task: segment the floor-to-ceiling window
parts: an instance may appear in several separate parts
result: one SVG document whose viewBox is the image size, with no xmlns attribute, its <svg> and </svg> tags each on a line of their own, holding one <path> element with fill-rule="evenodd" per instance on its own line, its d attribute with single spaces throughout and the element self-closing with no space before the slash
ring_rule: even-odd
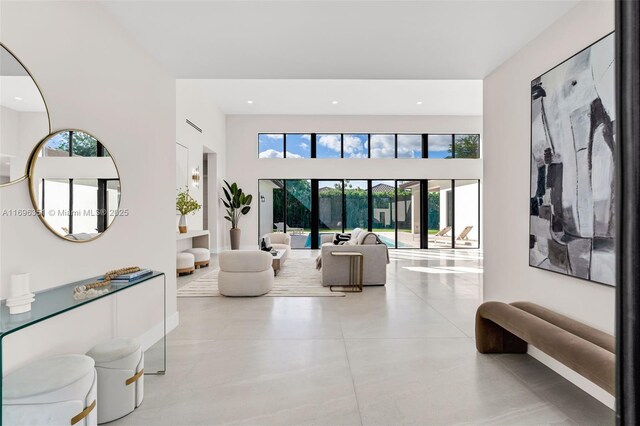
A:
<svg viewBox="0 0 640 426">
<path fill-rule="evenodd" d="M 318 230 L 320 235 L 328 233 L 343 232 L 343 195 L 342 191 L 343 185 L 343 180 L 320 180 L 318 184 Z"/>
<path fill-rule="evenodd" d="M 421 228 L 420 224 L 421 212 L 420 180 L 412 180 L 410 181 L 397 181 L 397 206 L 396 210 L 397 214 L 397 248 L 421 248 Z"/>
<path fill-rule="evenodd" d="M 260 236 L 270 232 L 287 232 L 292 236 L 292 248 L 319 248 L 322 235 L 340 232 L 349 232 L 355 228 L 368 229 L 378 234 L 382 242 L 393 248 L 479 248 L 480 222 L 480 180 L 367 180 L 333 179 L 329 180 L 299 179 L 276 180 L 268 179 L 259 181 L 260 204 L 259 221 Z"/>
<path fill-rule="evenodd" d="M 345 216 L 345 229 L 350 230 L 356 228 L 369 229 L 369 221 L 368 217 L 369 205 L 369 201 L 368 180 L 344 180 L 344 187 Z"/>
<path fill-rule="evenodd" d="M 454 244 L 456 248 L 479 248 L 479 184 L 478 180 L 455 180 L 454 203 L 455 208 L 454 229 L 454 235 L 455 237 Z"/>
<path fill-rule="evenodd" d="M 427 247 L 432 248 L 451 248 L 453 239 L 453 203 L 452 180 L 428 180 L 428 196 L 427 200 L 428 216 L 428 242 Z"/>
<path fill-rule="evenodd" d="M 259 235 L 261 236 L 275 231 L 284 232 L 284 181 L 280 180 L 263 179 L 259 181 Z"/>
<path fill-rule="evenodd" d="M 298 179 L 294 180 L 285 180 L 286 200 L 286 227 L 287 231 L 291 236 L 291 244 L 292 248 L 301 248 L 310 247 L 311 215 L 311 205 L 312 201 L 311 192 L 311 180 L 307 179 Z"/>
<path fill-rule="evenodd" d="M 395 247 L 396 236 L 395 235 L 395 181 L 391 180 L 373 180 L 371 189 L 373 205 L 372 206 L 372 230 L 378 234 L 383 242 L 388 246 Z"/>
</svg>

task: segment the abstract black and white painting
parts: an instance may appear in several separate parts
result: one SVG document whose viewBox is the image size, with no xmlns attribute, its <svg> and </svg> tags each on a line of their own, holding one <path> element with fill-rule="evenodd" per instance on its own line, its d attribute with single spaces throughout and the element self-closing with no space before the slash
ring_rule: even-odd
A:
<svg viewBox="0 0 640 426">
<path fill-rule="evenodd" d="M 531 170 L 529 259 L 532 266 L 608 285 L 614 285 L 615 277 L 614 157 L 615 139 L 614 34 L 612 33 L 535 79 L 531 85 Z"/>
</svg>

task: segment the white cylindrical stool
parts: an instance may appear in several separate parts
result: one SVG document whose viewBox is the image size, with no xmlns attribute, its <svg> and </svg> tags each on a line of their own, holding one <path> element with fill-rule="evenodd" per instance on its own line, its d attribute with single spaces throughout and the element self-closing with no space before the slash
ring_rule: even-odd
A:
<svg viewBox="0 0 640 426">
<path fill-rule="evenodd" d="M 62 355 L 38 360 L 10 373 L 3 380 L 3 401 L 2 424 L 11 425 L 67 425 L 92 426 L 97 424 L 97 395 L 96 372 L 94 368 L 94 360 L 84 355 Z"/>
<path fill-rule="evenodd" d="M 187 273 L 190 274 L 194 272 L 195 268 L 195 256 L 190 253 L 186 253 L 177 253 L 176 261 L 177 269 L 177 274 L 178 276 L 183 273 Z"/>
<path fill-rule="evenodd" d="M 210 253 L 209 249 L 201 248 L 190 248 L 192 249 L 185 250 L 184 253 L 189 253 L 193 255 L 195 260 L 194 264 L 196 268 L 208 267 L 210 263 Z"/>
<path fill-rule="evenodd" d="M 138 341 L 134 339 L 114 339 L 95 346 L 86 354 L 95 360 L 95 366 L 98 377 L 98 423 L 106 423 L 123 417 L 130 413 L 141 404 L 143 399 L 144 381 L 143 371 L 144 365 L 144 355 Z"/>
</svg>

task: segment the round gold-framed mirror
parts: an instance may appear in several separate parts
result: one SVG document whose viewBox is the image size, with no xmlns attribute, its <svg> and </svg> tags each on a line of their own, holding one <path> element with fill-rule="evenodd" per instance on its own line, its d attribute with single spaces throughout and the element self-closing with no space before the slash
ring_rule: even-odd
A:
<svg viewBox="0 0 640 426">
<path fill-rule="evenodd" d="M 0 135 L 0 188 L 20 182 L 28 177 L 29 160 L 35 144 L 51 132 L 49 112 L 42 92 L 31 74 L 21 61 L 4 44 L 0 43 L 0 124 L 2 128 Z"/>
<path fill-rule="evenodd" d="M 124 214 L 119 210 L 121 192 L 120 177 L 116 164 L 109 151 L 96 137 L 85 131 L 77 129 L 65 129 L 51 134 L 42 140 L 31 157 L 28 175 L 31 199 L 37 215 L 47 228 L 60 238 L 75 242 L 88 242 L 100 237 L 112 224 L 116 216 Z"/>
</svg>

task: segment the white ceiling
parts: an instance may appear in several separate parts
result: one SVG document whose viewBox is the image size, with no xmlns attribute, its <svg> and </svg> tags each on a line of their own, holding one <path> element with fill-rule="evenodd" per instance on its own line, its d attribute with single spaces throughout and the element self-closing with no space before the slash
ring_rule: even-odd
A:
<svg viewBox="0 0 640 426">
<path fill-rule="evenodd" d="M 45 112 L 46 108 L 42 97 L 37 87 L 30 76 L 3 76 L 0 76 L 0 106 L 6 107 L 13 110 L 21 112 Z"/>
<path fill-rule="evenodd" d="M 101 0 L 104 7 L 133 37 L 177 78 L 272 79 L 482 79 L 559 17 L 576 4 L 578 0 L 527 0 L 335 1 L 166 1 L 131 1 Z"/>
<path fill-rule="evenodd" d="M 197 91 L 205 91 L 225 114 L 264 114 L 377 115 L 482 115 L 482 80 L 476 80 L 235 80 L 191 80 L 190 84 L 195 84 Z"/>
</svg>

